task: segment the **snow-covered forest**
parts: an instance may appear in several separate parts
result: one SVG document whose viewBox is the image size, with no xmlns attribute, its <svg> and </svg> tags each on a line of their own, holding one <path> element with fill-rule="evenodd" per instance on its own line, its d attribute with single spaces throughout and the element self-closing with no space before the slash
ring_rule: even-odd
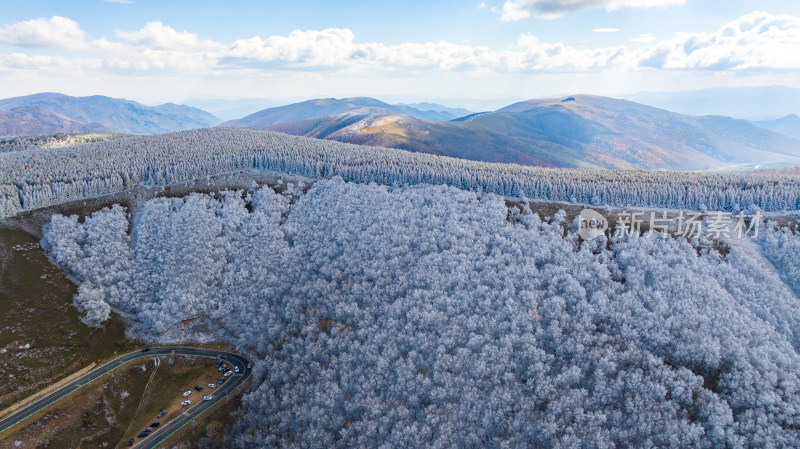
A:
<svg viewBox="0 0 800 449">
<path fill-rule="evenodd" d="M 495 193 L 502 196 L 620 207 L 644 207 L 728 211 L 745 210 L 754 206 L 766 211 L 800 210 L 800 179 L 778 174 L 767 175 L 693 174 L 684 172 L 552 169 L 477 162 L 392 149 L 366 147 L 241 128 L 212 128 L 150 136 L 140 136 L 61 148 L 48 148 L 0 153 L 0 219 L 22 212 L 71 201 L 116 193 L 140 185 L 159 186 L 195 180 L 217 175 L 262 170 L 316 178 L 339 176 L 348 181 L 388 185 L 443 184 L 467 190 Z"/>
<path fill-rule="evenodd" d="M 351 183 L 336 178 L 314 182 L 306 192 L 292 185 L 279 195 L 267 186 L 251 193 L 230 192 L 148 200 L 132 213 L 116 205 L 85 218 L 54 216 L 45 231 L 43 246 L 81 284 L 75 301 L 89 323 L 102 323 L 112 307 L 135 319 L 134 333 L 154 340 L 226 338 L 258 358 L 255 387 L 245 397 L 246 407 L 228 437 L 234 447 L 429 447 L 433 448 L 604 447 L 796 447 L 800 437 L 800 322 L 798 236 L 786 230 L 767 230 L 756 241 L 740 240 L 722 254 L 673 238 L 580 242 L 573 224 L 506 207 L 503 197 L 442 186 L 423 185 L 396 187 Z M 88 179 L 109 179 L 109 189 L 140 181 L 165 182 L 206 172 L 256 167 L 385 183 L 435 181 L 533 197 L 549 188 L 552 197 L 649 202 L 683 206 L 704 200 L 709 208 L 725 208 L 708 200 L 757 199 L 767 210 L 796 205 L 796 183 L 757 177 L 751 184 L 738 177 L 638 173 L 642 182 L 625 184 L 626 174 L 556 171 L 474 163 L 407 153 L 316 142 L 251 131 L 209 130 L 242 139 L 229 145 L 262 151 L 233 151 L 216 140 L 154 153 L 144 146 L 121 168 L 117 145 L 194 137 L 188 133 L 45 152 L 46 159 L 32 159 L 27 194 L 46 192 L 55 178 L 74 186 Z M 76 169 L 84 151 L 98 156 L 76 176 L 66 176 Z M 728 185 L 727 195 L 703 197 L 713 186 Z M 45 163 L 63 167 L 61 174 L 44 177 Z M 296 157 L 281 145 L 305 143 Z M 187 147 L 206 149 L 174 156 Z M 136 177 L 124 167 L 138 167 Z"/>
</svg>

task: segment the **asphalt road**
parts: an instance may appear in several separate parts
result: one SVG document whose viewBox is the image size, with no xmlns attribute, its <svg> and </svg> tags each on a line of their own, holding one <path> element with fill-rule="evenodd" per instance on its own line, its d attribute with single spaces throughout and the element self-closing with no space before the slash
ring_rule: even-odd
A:
<svg viewBox="0 0 800 449">
<path fill-rule="evenodd" d="M 229 376 L 224 384 L 213 390 L 205 389 L 192 395 L 192 405 L 184 410 L 179 416 L 153 430 L 148 437 L 135 439 L 136 443 L 134 447 L 138 449 L 147 449 L 154 448 L 173 433 L 219 401 L 235 390 L 251 375 L 251 370 L 247 368 L 248 360 L 240 354 L 223 351 L 186 347 L 161 346 L 153 347 L 147 352 L 139 351 L 122 355 L 111 361 L 97 368 L 57 390 L 32 403 L 0 421 L 0 432 L 4 432 L 53 403 L 61 399 L 100 377 L 129 362 L 142 358 L 163 355 L 188 355 L 215 358 L 221 358 L 230 364 L 239 367 L 240 373 Z M 210 401 L 203 401 L 202 397 L 210 393 L 214 398 Z M 158 420 L 154 416 L 152 421 Z"/>
</svg>

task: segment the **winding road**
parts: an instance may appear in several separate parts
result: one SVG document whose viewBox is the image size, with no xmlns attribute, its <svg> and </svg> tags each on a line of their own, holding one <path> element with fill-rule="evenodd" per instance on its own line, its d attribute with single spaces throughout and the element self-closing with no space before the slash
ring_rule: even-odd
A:
<svg viewBox="0 0 800 449">
<path fill-rule="evenodd" d="M 162 355 L 178 355 L 207 357 L 216 359 L 220 358 L 233 365 L 238 367 L 240 372 L 229 376 L 228 380 L 213 392 L 211 401 L 198 400 L 190 407 L 182 411 L 180 415 L 152 431 L 150 435 L 142 439 L 136 438 L 136 449 L 148 449 L 156 447 L 173 433 L 198 416 L 206 410 L 235 390 L 251 375 L 251 370 L 246 367 L 250 361 L 240 354 L 224 351 L 189 347 L 167 346 L 157 346 L 145 351 L 139 351 L 122 355 L 98 367 L 79 378 L 21 409 L 0 421 L 0 433 L 4 432 L 42 410 L 42 409 L 67 396 L 88 384 L 127 363 L 142 358 L 150 358 Z"/>
</svg>

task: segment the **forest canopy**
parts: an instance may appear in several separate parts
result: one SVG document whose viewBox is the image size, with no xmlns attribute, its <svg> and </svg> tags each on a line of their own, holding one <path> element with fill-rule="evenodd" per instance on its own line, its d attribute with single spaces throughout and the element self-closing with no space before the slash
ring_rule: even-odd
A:
<svg viewBox="0 0 800 449">
<path fill-rule="evenodd" d="M 367 147 L 243 128 L 211 128 L 183 132 L 109 140 L 64 148 L 47 148 L 0 153 L 0 218 L 13 216 L 21 212 L 73 201 L 117 193 L 139 186 L 164 186 L 217 176 L 263 170 L 318 179 L 339 176 L 348 181 L 395 186 L 422 184 L 447 185 L 466 190 L 495 193 L 501 196 L 604 206 L 665 208 L 697 210 L 736 211 L 756 208 L 766 211 L 800 211 L 800 178 L 788 175 L 712 174 L 660 171 L 558 169 L 478 162 L 393 149 Z"/>
<path fill-rule="evenodd" d="M 257 358 L 255 388 L 244 397 L 248 408 L 227 437 L 236 447 L 655 447 L 788 447 L 800 440 L 800 304 L 798 296 L 798 237 L 786 230 L 769 229 L 757 241 L 743 239 L 723 253 L 701 249 L 681 239 L 600 239 L 581 243 L 575 226 L 560 216 L 541 217 L 529 210 L 508 209 L 500 196 L 431 185 L 396 187 L 351 183 L 336 178 L 314 182 L 306 191 L 292 184 L 280 194 L 270 188 L 148 200 L 132 213 L 119 205 L 96 212 L 84 220 L 56 215 L 48 225 L 42 242 L 53 258 L 81 283 L 76 303 L 88 323 L 102 323 L 112 308 L 131 316 L 135 335 L 154 341 L 226 338 Z"/>
</svg>

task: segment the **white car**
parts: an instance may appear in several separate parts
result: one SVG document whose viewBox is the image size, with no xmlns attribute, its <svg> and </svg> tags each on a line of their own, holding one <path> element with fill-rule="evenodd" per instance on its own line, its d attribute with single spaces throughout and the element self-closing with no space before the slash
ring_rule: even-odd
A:
<svg viewBox="0 0 800 449">
<path fill-rule="evenodd" d="M 208 384 L 208 387 L 211 388 L 215 388 L 216 386 L 216 384 L 212 383 Z"/>
<path fill-rule="evenodd" d="M 214 398 L 210 395 L 203 397 L 204 402 L 205 401 L 210 401 Z"/>
<path fill-rule="evenodd" d="M 191 401 L 190 400 L 186 400 L 182 402 L 181 405 L 183 407 L 187 406 L 191 404 Z"/>
<path fill-rule="evenodd" d="M 224 375 L 224 377 L 227 377 L 233 374 L 233 372 L 231 371 L 227 371 Z"/>
<path fill-rule="evenodd" d="M 234 370 L 237 374 L 238 373 L 240 372 L 239 368 L 240 367 L 236 366 L 235 365 Z"/>
<path fill-rule="evenodd" d="M 191 391 L 186 391 L 181 395 L 184 397 L 188 397 L 191 393 Z"/>
</svg>

